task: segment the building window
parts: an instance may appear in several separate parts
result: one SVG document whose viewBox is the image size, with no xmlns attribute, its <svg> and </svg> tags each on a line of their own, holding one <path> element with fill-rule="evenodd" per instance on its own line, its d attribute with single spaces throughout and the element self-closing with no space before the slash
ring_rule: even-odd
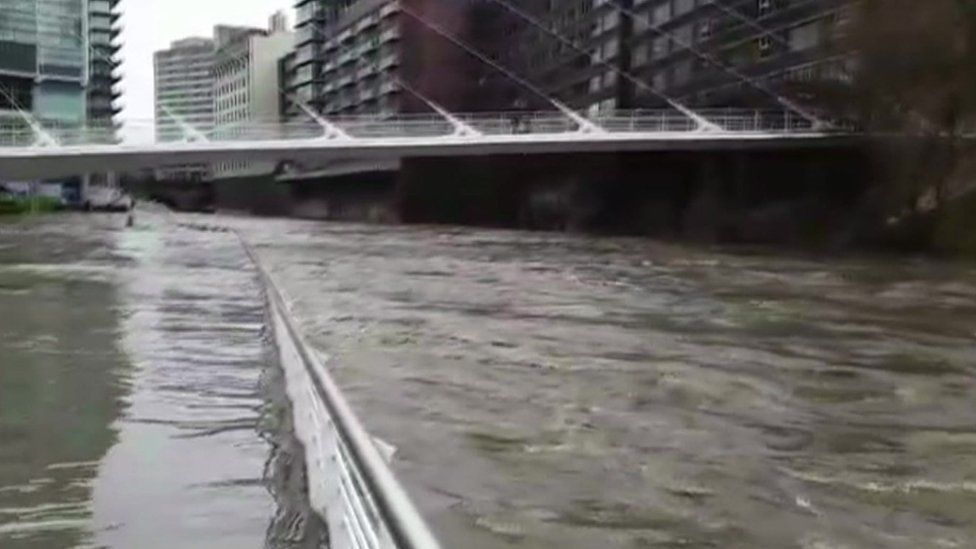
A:
<svg viewBox="0 0 976 549">
<path fill-rule="evenodd" d="M 791 51 L 800 51 L 810 49 L 816 47 L 820 42 L 820 25 L 818 20 L 792 29 L 789 33 L 789 42 Z"/>
<path fill-rule="evenodd" d="M 652 88 L 660 92 L 664 90 L 667 85 L 667 76 L 666 72 L 662 70 L 655 73 L 652 79 Z"/>
<path fill-rule="evenodd" d="M 632 64 L 634 67 L 638 67 L 646 63 L 648 59 L 648 44 L 642 44 L 634 48 L 632 58 Z"/>
<path fill-rule="evenodd" d="M 646 31 L 650 28 L 650 21 L 649 17 L 645 16 L 640 16 L 634 18 L 633 22 L 635 35 L 642 33 Z"/>
<path fill-rule="evenodd" d="M 692 46 L 693 42 L 693 27 L 689 23 L 688 25 L 684 25 L 678 28 L 674 32 L 674 41 L 680 49 Z"/>
<path fill-rule="evenodd" d="M 690 12 L 694 9 L 695 5 L 695 0 L 675 0 L 674 7 L 674 16 L 676 17 Z"/>
<path fill-rule="evenodd" d="M 772 39 L 768 36 L 763 36 L 758 39 L 758 49 L 760 58 L 765 58 L 769 57 L 772 53 Z"/>
<path fill-rule="evenodd" d="M 714 22 L 712 18 L 705 18 L 698 23 L 698 41 L 702 42 L 710 38 L 713 32 Z"/>
<path fill-rule="evenodd" d="M 674 84 L 680 86 L 688 83 L 691 79 L 692 67 L 692 62 L 689 60 L 684 60 L 675 64 L 674 68 L 673 79 Z"/>
<path fill-rule="evenodd" d="M 671 20 L 671 0 L 666 0 L 655 7 L 653 11 L 653 25 L 659 25 Z"/>
<path fill-rule="evenodd" d="M 757 0 L 757 13 L 759 17 L 769 14 L 773 9 L 773 5 L 772 0 Z"/>
<path fill-rule="evenodd" d="M 669 51 L 669 38 L 665 36 L 661 36 L 654 39 L 652 43 L 652 51 L 654 59 L 660 59 L 668 55 Z"/>
</svg>

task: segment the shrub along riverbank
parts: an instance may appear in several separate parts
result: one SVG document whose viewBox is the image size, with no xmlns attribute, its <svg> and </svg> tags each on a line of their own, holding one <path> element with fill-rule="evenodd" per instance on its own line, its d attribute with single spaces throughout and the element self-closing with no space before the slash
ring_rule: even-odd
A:
<svg viewBox="0 0 976 549">
<path fill-rule="evenodd" d="M 44 213 L 56 211 L 62 209 L 62 205 L 58 199 L 50 197 L 0 197 L 0 215 L 18 215 L 34 213 Z"/>
</svg>

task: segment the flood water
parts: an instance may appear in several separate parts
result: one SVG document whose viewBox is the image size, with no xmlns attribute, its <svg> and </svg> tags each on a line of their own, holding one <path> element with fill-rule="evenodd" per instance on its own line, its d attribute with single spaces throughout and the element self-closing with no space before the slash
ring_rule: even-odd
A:
<svg viewBox="0 0 976 549">
<path fill-rule="evenodd" d="M 398 448 L 396 466 L 448 547 L 809 547 L 976 547 L 976 271 L 970 266 L 897 258 L 856 259 L 797 257 L 774 251 L 745 253 L 666 245 L 644 240 L 443 228 L 400 228 L 241 221 L 241 225 L 291 301 L 313 343 L 326 355 L 353 403 L 375 434 Z"/>
<path fill-rule="evenodd" d="M 765 251 L 685 247 L 644 240 L 436 227 L 385 227 L 222 217 L 183 218 L 236 227 L 253 244 L 370 431 L 397 449 L 393 465 L 446 547 L 805 547 L 976 547 L 976 267 L 925 259 L 812 257 Z M 271 363 L 262 334 L 262 303 L 254 274 L 233 235 L 182 228 L 164 215 L 144 215 L 132 231 L 118 217 L 61 217 L 0 228 L 0 547 L 257 547 L 277 544 L 268 533 L 282 505 L 265 470 L 280 426 L 269 416 Z"/>
<path fill-rule="evenodd" d="M 126 231 L 121 216 L 63 216 L 0 224 L 0 548 L 126 547 L 263 547 L 277 507 L 266 484 L 265 465 L 271 454 L 262 419 L 270 417 L 262 382 L 269 356 L 262 335 L 264 312 L 257 281 L 236 240 L 154 225 Z"/>
</svg>

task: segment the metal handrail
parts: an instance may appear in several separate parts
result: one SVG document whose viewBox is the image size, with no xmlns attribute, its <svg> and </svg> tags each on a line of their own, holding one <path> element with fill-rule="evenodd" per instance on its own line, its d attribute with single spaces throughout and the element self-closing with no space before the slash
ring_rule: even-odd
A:
<svg viewBox="0 0 976 549">
<path fill-rule="evenodd" d="M 323 117 L 329 124 L 347 133 L 350 138 L 371 138 L 454 137 L 456 128 L 440 115 L 428 113 L 397 113 L 381 115 L 343 115 Z M 576 131 L 578 125 L 557 111 L 516 111 L 509 112 L 453 113 L 457 120 L 485 135 L 538 134 L 570 133 Z M 212 119 L 187 118 L 184 122 L 195 127 L 210 141 L 282 140 L 308 138 L 322 134 L 322 126 L 313 120 L 297 120 L 281 121 L 276 118 L 256 119 L 233 124 L 215 125 Z M 723 131 L 734 133 L 771 133 L 784 134 L 817 132 L 808 121 L 787 110 L 703 109 L 698 113 Z M 696 127 L 686 117 L 668 108 L 600 112 L 589 115 L 588 120 L 612 134 L 649 132 L 656 133 L 692 132 Z M 43 129 L 61 146 L 107 143 L 115 142 L 118 132 L 113 126 L 103 127 L 56 127 Z M 129 120 L 124 123 L 130 136 L 138 129 L 152 135 L 151 143 L 184 140 L 185 133 L 173 124 L 155 125 L 152 120 Z M 25 126 L 4 126 L 0 123 L 0 146 L 29 146 L 36 138 L 36 130 Z M 851 131 L 850 127 L 834 124 L 835 131 Z"/>
<path fill-rule="evenodd" d="M 310 442 L 313 459 L 308 465 L 311 498 L 320 500 L 319 508 L 314 509 L 324 518 L 329 529 L 331 549 L 362 548 L 385 549 L 440 549 L 440 544 L 377 448 L 373 440 L 347 402 L 337 384 L 297 328 L 282 294 L 248 242 L 235 231 L 249 257 L 259 273 L 272 316 L 275 340 L 281 353 L 292 348 L 301 361 L 308 382 L 305 387 L 290 387 L 296 391 L 306 391 L 312 410 L 299 410 L 300 403 L 295 402 L 296 428 L 306 420 L 311 421 L 313 429 L 307 435 L 311 440 L 303 440 L 308 455 Z M 326 457 L 330 445 L 335 451 Z M 304 418 L 296 417 L 302 413 L 308 413 Z M 331 478 L 312 478 L 321 475 Z M 332 494 L 321 494 L 328 489 Z"/>
</svg>

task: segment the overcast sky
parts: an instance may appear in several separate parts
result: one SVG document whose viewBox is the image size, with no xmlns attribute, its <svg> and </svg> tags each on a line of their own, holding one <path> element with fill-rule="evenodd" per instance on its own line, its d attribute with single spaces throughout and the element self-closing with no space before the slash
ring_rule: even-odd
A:
<svg viewBox="0 0 976 549">
<path fill-rule="evenodd" d="M 211 36 L 213 26 L 218 24 L 245 25 L 265 27 L 268 19 L 276 10 L 285 9 L 288 14 L 290 23 L 294 22 L 293 0 L 125 0 L 121 3 L 123 32 L 122 36 L 123 46 L 121 53 L 124 74 L 122 84 L 124 109 L 121 116 L 126 121 L 131 121 L 126 132 L 128 138 L 138 138 L 138 134 L 146 134 L 148 125 L 144 122 L 153 118 L 153 73 L 152 56 L 154 51 L 167 48 L 172 41 L 191 36 Z"/>
</svg>

